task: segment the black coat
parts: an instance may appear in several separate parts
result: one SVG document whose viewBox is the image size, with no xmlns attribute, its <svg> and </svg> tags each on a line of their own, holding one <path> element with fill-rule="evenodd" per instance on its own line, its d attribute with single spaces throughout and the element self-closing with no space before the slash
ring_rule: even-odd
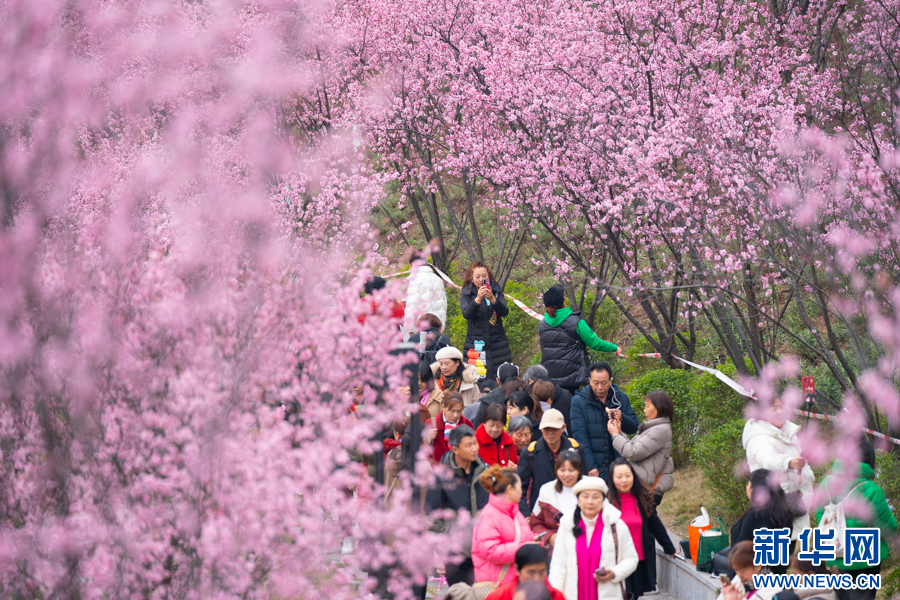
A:
<svg viewBox="0 0 900 600">
<path fill-rule="evenodd" d="M 572 436 L 572 427 L 570 415 L 571 408 L 572 396 L 570 392 L 559 385 L 556 385 L 553 399 L 551 404 L 553 409 L 559 410 L 562 414 L 565 421 L 567 434 Z"/>
<path fill-rule="evenodd" d="M 589 363 L 586 345 L 581 339 L 577 331 L 578 325 L 582 318 L 581 313 L 576 311 L 570 315 L 556 327 L 551 326 L 543 319 L 539 325 L 539 335 L 541 350 L 541 364 L 547 369 L 549 376 L 558 386 L 572 387 L 585 386 L 588 381 L 588 369 Z"/>
<path fill-rule="evenodd" d="M 442 457 L 441 464 L 451 469 L 451 474 L 442 476 L 439 469 L 435 471 L 436 483 L 428 489 L 426 495 L 425 508 L 426 512 L 441 509 L 466 510 L 473 516 L 488 503 L 489 493 L 478 481 L 479 476 L 488 467 L 480 457 L 471 465 L 471 476 L 469 482 L 462 470 L 456 466 L 453 452 L 448 452 Z M 474 497 L 476 506 L 473 511 L 472 502 Z"/>
<path fill-rule="evenodd" d="M 765 509 L 751 507 L 736 521 L 732 528 L 731 533 L 730 544 L 733 546 L 739 542 L 747 540 L 753 541 L 754 537 L 754 530 L 759 528 L 776 529 L 780 529 L 786 527 L 792 531 L 793 525 L 793 520 L 777 523 L 768 517 Z M 773 573 L 780 574 L 786 574 L 787 566 L 785 565 L 770 566 Z"/>
<path fill-rule="evenodd" d="M 522 451 L 517 467 L 517 472 L 521 480 L 522 488 L 522 494 L 519 507 L 522 514 L 527 517 L 531 515 L 533 509 L 537 502 L 541 487 L 546 483 L 556 479 L 555 466 L 551 461 L 550 451 L 544 439 L 540 437 Z M 584 450 L 575 440 L 564 435 L 561 439 L 560 452 L 572 448 L 577 449 L 584 465 L 585 459 Z M 528 491 L 531 485 L 530 502 Z"/>
<path fill-rule="evenodd" d="M 477 287 L 471 283 L 465 285 L 461 293 L 460 302 L 461 312 L 467 323 L 467 331 L 463 354 L 466 355 L 468 350 L 473 349 L 475 341 L 484 341 L 487 361 L 485 365 L 488 378 L 495 379 L 498 367 L 505 362 L 510 362 L 512 357 L 509 342 L 504 329 L 502 319 L 510 313 L 504 296 L 497 283 L 491 280 L 490 285 L 496 300 L 489 305 L 483 299 L 480 304 L 475 302 L 477 294 Z M 489 323 L 496 313 L 496 319 L 494 324 Z"/>
<path fill-rule="evenodd" d="M 638 563 L 636 570 L 626 580 L 626 589 L 638 598 L 656 588 L 657 576 L 656 546 L 655 541 L 659 541 L 665 553 L 669 555 L 675 554 L 676 550 L 665 528 L 657 514 L 655 508 L 650 516 L 646 514 L 642 505 L 638 501 L 638 506 L 642 521 L 642 545 L 644 559 Z"/>
</svg>

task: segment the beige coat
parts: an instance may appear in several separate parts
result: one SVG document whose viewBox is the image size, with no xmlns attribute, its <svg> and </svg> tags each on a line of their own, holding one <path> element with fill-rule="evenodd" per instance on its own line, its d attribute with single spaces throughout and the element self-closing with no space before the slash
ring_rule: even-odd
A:
<svg viewBox="0 0 900 600">
<path fill-rule="evenodd" d="M 652 492 L 662 494 L 674 488 L 674 464 L 671 458 L 672 444 L 672 433 L 670 419 L 665 417 L 648 420 L 639 426 L 637 435 L 631 439 L 621 433 L 613 437 L 613 446 L 618 453 L 631 462 L 640 478 L 647 486 L 651 488 L 659 475 L 659 480 Z"/>
<path fill-rule="evenodd" d="M 459 392 L 463 396 L 464 405 L 467 406 L 479 400 L 480 392 L 477 385 L 478 377 L 475 365 L 466 364 L 462 376 L 462 381 Z M 436 381 L 440 376 L 440 368 L 437 362 L 431 365 L 432 370 Z M 440 392 L 440 389 L 436 386 L 435 391 Z M 432 409 L 429 404 L 429 411 Z M 436 411 L 440 413 L 440 408 Z M 436 412 L 431 416 L 436 416 Z"/>
</svg>

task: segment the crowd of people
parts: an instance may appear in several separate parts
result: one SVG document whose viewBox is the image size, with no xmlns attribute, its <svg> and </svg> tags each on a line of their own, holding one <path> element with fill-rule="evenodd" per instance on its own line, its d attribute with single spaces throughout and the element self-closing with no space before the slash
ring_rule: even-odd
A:
<svg viewBox="0 0 900 600">
<path fill-rule="evenodd" d="M 509 311 L 502 290 L 485 264 L 477 262 L 467 271 L 459 303 L 469 328 L 462 352 L 443 334 L 443 320 L 420 302 L 417 330 L 411 336 L 419 348 L 419 417 L 425 428 L 436 480 L 424 495 L 424 510 L 466 512 L 471 519 L 442 519 L 435 525 L 456 532 L 465 523 L 465 549 L 436 568 L 450 586 L 446 598 L 499 600 L 523 597 L 584 600 L 640 598 L 657 590 L 656 543 L 673 558 L 677 551 L 655 510 L 675 484 L 671 423 L 676 417 L 672 398 L 662 389 L 643 397 L 643 422 L 639 422 L 626 393 L 613 382 L 612 368 L 605 362 L 589 362 L 587 349 L 621 353 L 621 348 L 596 336 L 578 312 L 566 307 L 565 289 L 557 284 L 543 294 L 546 311 L 540 325 L 541 363 L 521 371 L 512 362 L 503 322 Z M 816 481 L 798 439 L 799 426 L 789 421 L 778 399 L 764 417 L 747 421 L 742 440 L 750 473 L 747 485 L 748 508 L 731 529 L 731 547 L 724 552 L 733 578 L 721 591 L 720 600 L 820 598 L 854 599 L 874 598 L 873 590 L 829 591 L 753 589 L 752 576 L 769 568 L 752 565 L 754 533 L 758 528 L 791 529 L 791 572 L 814 573 L 821 569 L 795 557 L 799 534 L 810 525 L 809 509 Z M 847 521 L 849 527 L 881 527 L 881 561 L 888 556 L 887 542 L 898 527 L 881 489 L 874 482 L 874 449 L 863 440 L 858 463 L 839 462 L 820 484 L 836 502 L 850 493 L 870 504 L 869 519 Z M 837 561 L 820 568 L 855 573 L 878 573 L 881 568 Z M 403 434 L 403 422 L 394 424 L 394 446 Z M 776 565 L 771 573 L 787 573 L 788 565 Z"/>
</svg>

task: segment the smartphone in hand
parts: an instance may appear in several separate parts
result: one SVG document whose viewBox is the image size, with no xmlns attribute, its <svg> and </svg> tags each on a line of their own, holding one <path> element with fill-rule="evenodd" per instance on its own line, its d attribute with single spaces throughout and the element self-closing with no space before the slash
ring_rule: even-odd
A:
<svg viewBox="0 0 900 600">
<path fill-rule="evenodd" d="M 533 541 L 537 542 L 538 541 L 542 540 L 547 534 L 547 532 L 545 531 L 534 536 Z"/>
<path fill-rule="evenodd" d="M 599 568 L 595 570 L 594 574 L 600 577 L 603 577 L 607 575 L 608 571 L 607 569 L 603 567 L 599 567 Z"/>
</svg>

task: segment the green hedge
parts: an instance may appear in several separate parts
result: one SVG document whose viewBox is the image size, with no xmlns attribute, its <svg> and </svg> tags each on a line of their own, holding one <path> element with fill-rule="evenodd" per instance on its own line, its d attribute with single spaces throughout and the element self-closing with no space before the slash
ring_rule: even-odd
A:
<svg viewBox="0 0 900 600">
<path fill-rule="evenodd" d="M 693 382 L 689 393 L 694 402 L 698 413 L 701 435 L 717 429 L 721 425 L 743 416 L 743 409 L 747 399 L 740 395 L 718 379 L 712 374 L 704 372 L 699 372 Z M 735 377 L 736 369 L 733 362 L 729 361 L 717 368 L 731 378 Z M 752 368 L 748 363 L 748 367 L 752 373 Z"/>
<path fill-rule="evenodd" d="M 667 392 L 673 400 L 675 415 L 672 423 L 673 437 L 672 457 L 676 467 L 681 467 L 689 461 L 691 448 L 696 444 L 698 428 L 698 414 L 696 406 L 691 397 L 690 390 L 696 376 L 695 372 L 678 369 L 665 368 L 652 371 L 631 382 L 625 389 L 638 416 L 639 420 L 643 421 L 644 398 L 650 391 L 661 390 Z"/>
<path fill-rule="evenodd" d="M 701 436 L 691 451 L 691 458 L 699 467 L 703 474 L 705 483 L 723 502 L 728 509 L 737 514 L 741 514 L 747 505 L 746 486 L 746 479 L 737 475 L 736 468 L 745 457 L 745 453 L 741 443 L 744 421 L 741 417 L 726 423 Z"/>
</svg>

